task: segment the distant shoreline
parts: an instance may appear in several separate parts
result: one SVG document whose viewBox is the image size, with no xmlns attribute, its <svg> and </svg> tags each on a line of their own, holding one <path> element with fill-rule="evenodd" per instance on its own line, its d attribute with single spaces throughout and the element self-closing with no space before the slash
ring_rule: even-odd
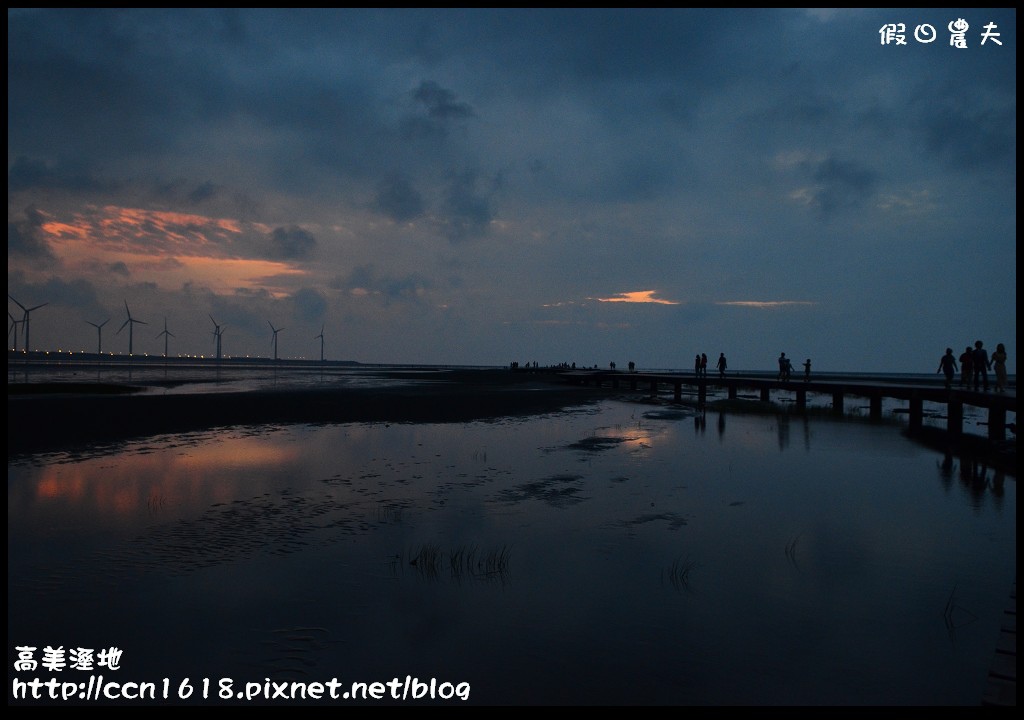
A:
<svg viewBox="0 0 1024 720">
<path fill-rule="evenodd" d="M 314 371 L 345 370 L 364 372 L 420 371 L 425 372 L 450 371 L 510 371 L 510 364 L 490 365 L 427 363 L 371 363 L 352 360 L 274 359 L 258 357 L 225 357 L 219 361 L 212 357 L 192 356 L 166 358 L 156 355 L 114 355 L 90 353 L 72 353 L 53 351 L 16 352 L 8 349 L 8 378 L 26 371 L 63 369 L 74 370 L 110 370 L 132 368 L 151 370 L 166 368 L 170 370 L 201 369 L 207 370 L 219 368 L 223 371 L 255 369 L 270 369 Z M 931 369 L 925 368 L 918 372 L 829 370 L 817 369 L 812 372 L 813 379 L 865 378 L 876 379 L 892 378 L 892 382 L 903 382 L 909 378 L 940 383 L 943 379 Z M 750 370 L 731 369 L 727 372 L 731 376 L 773 377 L 777 372 L 772 361 L 764 367 Z M 637 366 L 637 372 L 672 373 L 691 376 L 694 370 L 689 366 L 678 368 Z M 571 368 L 555 365 L 541 365 L 534 369 L 523 366 L 516 368 L 515 372 L 526 373 L 532 372 L 551 373 Z M 578 365 L 570 369 L 609 372 L 608 366 Z M 1010 386 L 1016 386 L 1016 373 L 1008 373 Z M 625 375 L 630 371 L 619 367 L 615 372 Z M 794 371 L 794 378 L 802 378 L 802 371 Z M 990 384 L 995 376 L 990 372 Z"/>
<path fill-rule="evenodd" d="M 609 396 L 606 390 L 584 388 L 557 381 L 553 375 L 483 369 L 439 372 L 435 370 L 399 371 L 397 377 L 415 382 L 388 387 L 298 387 L 185 394 L 146 393 L 125 383 L 36 383 L 8 385 L 8 457 L 86 446 L 160 434 L 197 431 L 229 426 L 298 423 L 381 422 L 460 422 L 553 412 L 593 402 Z"/>
</svg>

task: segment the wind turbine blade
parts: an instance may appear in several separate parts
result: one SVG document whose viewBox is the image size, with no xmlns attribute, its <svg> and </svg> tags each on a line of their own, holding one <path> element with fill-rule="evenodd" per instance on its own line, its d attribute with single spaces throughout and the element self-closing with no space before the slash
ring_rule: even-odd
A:
<svg viewBox="0 0 1024 720">
<path fill-rule="evenodd" d="M 24 311 L 26 310 L 25 306 L 24 306 L 18 301 L 9 294 L 8 297 L 13 301 Z"/>
<path fill-rule="evenodd" d="M 126 320 L 124 324 L 120 327 L 116 334 L 119 334 L 124 328 L 124 327 L 128 325 L 130 321 L 128 320 Z"/>
<path fill-rule="evenodd" d="M 48 302 L 28 309 L 28 311 L 30 311 L 38 309 L 49 304 Z"/>
</svg>

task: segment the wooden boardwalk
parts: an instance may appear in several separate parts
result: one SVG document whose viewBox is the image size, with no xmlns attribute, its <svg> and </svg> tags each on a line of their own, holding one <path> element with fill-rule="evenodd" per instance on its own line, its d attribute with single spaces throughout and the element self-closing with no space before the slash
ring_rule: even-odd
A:
<svg viewBox="0 0 1024 720">
<path fill-rule="evenodd" d="M 847 396 L 868 398 L 870 418 L 881 419 L 883 398 L 907 401 L 910 430 L 920 429 L 923 423 L 924 402 L 943 404 L 947 410 L 947 432 L 958 437 L 963 431 L 964 406 L 971 406 L 986 409 L 988 413 L 988 439 L 1002 443 L 1006 438 L 1008 412 L 1016 413 L 1016 394 L 1015 387 L 1004 393 L 982 392 L 958 387 L 946 388 L 942 382 L 911 384 L 899 380 L 838 378 L 825 376 L 811 380 L 800 379 L 780 380 L 771 376 L 737 375 L 697 377 L 693 375 L 592 370 L 573 370 L 560 373 L 567 382 L 649 392 L 654 395 L 670 387 L 676 401 L 681 401 L 684 385 L 696 392 L 698 404 L 703 405 L 706 401 L 708 388 L 726 389 L 728 399 L 737 399 L 741 390 L 754 391 L 762 401 L 769 402 L 772 393 L 795 392 L 797 411 L 805 409 L 808 394 L 823 394 L 832 396 L 832 409 L 841 415 Z"/>
</svg>

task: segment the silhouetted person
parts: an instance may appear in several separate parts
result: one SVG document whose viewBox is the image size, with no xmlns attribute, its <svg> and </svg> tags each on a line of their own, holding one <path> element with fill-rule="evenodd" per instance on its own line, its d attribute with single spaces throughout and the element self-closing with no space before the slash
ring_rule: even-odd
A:
<svg viewBox="0 0 1024 720">
<path fill-rule="evenodd" d="M 975 348 L 972 354 L 972 361 L 974 376 L 974 388 L 977 392 L 982 386 L 985 392 L 989 391 L 988 370 L 992 368 L 988 353 L 984 348 L 981 340 L 975 341 Z"/>
<path fill-rule="evenodd" d="M 634 372 L 636 367 L 635 362 L 633 361 L 629 361 L 628 364 L 628 368 L 629 372 Z"/>
<path fill-rule="evenodd" d="M 805 382 L 810 380 L 811 370 L 811 359 L 809 358 L 803 363 L 804 371 L 804 378 Z"/>
<path fill-rule="evenodd" d="M 695 372 L 695 376 L 699 378 L 701 374 L 701 357 L 698 353 L 695 357 L 695 363 L 694 368 Z"/>
<path fill-rule="evenodd" d="M 1007 376 L 1006 365 L 1007 355 L 1004 344 L 999 343 L 995 351 L 991 357 L 992 365 L 995 375 L 995 390 L 998 392 L 1005 392 L 1007 385 Z"/>
<path fill-rule="evenodd" d="M 726 373 L 727 365 L 727 360 L 723 353 L 720 353 L 720 356 L 717 362 L 717 369 L 718 369 L 720 378 L 724 378 Z"/>
<path fill-rule="evenodd" d="M 940 359 L 939 367 L 935 373 L 943 372 L 945 376 L 945 385 L 947 389 L 951 387 L 954 378 L 958 368 L 953 352 L 952 348 L 947 348 L 944 355 Z"/>
<path fill-rule="evenodd" d="M 783 380 L 788 379 L 791 364 L 784 352 L 779 355 L 778 362 L 779 368 L 778 379 Z"/>
<path fill-rule="evenodd" d="M 970 388 L 973 376 L 973 351 L 971 347 L 967 346 L 964 352 L 959 357 L 961 372 L 961 387 Z"/>
<path fill-rule="evenodd" d="M 701 377 L 706 377 L 707 369 L 707 364 L 708 360 L 706 354 L 702 353 L 701 355 L 700 372 Z"/>
</svg>

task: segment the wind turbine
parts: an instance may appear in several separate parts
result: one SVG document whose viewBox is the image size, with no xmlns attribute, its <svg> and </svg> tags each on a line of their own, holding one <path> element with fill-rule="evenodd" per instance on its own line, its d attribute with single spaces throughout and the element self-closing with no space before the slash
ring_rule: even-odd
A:
<svg viewBox="0 0 1024 720">
<path fill-rule="evenodd" d="M 18 325 L 22 323 L 23 321 L 15 319 L 13 315 L 9 312 L 8 313 L 12 323 L 8 333 L 9 337 L 13 334 L 14 340 L 14 352 L 17 352 L 17 333 Z"/>
<path fill-rule="evenodd" d="M 89 324 L 97 328 L 98 332 L 98 348 L 97 355 L 102 355 L 102 327 L 108 322 L 110 318 L 98 324 L 94 323 L 90 321 L 85 321 Z"/>
<path fill-rule="evenodd" d="M 222 326 L 216 323 L 211 314 L 209 316 L 214 326 L 215 346 L 216 360 L 220 361 L 222 354 L 222 346 L 221 342 L 222 334 Z"/>
<path fill-rule="evenodd" d="M 322 364 L 324 360 L 324 326 L 322 325 L 321 333 L 317 336 L 314 337 L 314 339 L 321 339 L 321 347 L 320 360 Z"/>
<path fill-rule="evenodd" d="M 125 303 L 127 318 L 125 322 L 117 332 L 118 335 L 123 330 L 125 326 L 129 326 L 129 356 L 133 355 L 133 327 L 135 323 L 143 324 L 147 324 L 146 322 L 135 319 L 131 316 L 126 300 Z"/>
<path fill-rule="evenodd" d="M 277 335 L 283 328 L 277 329 L 268 321 L 273 333 L 273 340 L 272 340 L 274 351 L 274 360 L 277 361 L 278 359 L 278 350 Z"/>
<path fill-rule="evenodd" d="M 165 336 L 165 350 L 164 354 L 165 360 L 168 356 L 168 341 L 169 337 L 174 337 L 174 335 L 168 331 L 167 326 L 167 321 L 165 316 L 164 326 L 164 330 L 156 336 L 157 340 L 160 336 Z"/>
<path fill-rule="evenodd" d="M 27 308 L 14 298 L 8 294 L 8 297 L 18 305 L 23 311 L 23 317 L 22 322 L 25 339 L 24 348 L 25 352 L 30 351 L 30 341 L 29 330 L 30 312 L 40 308 L 48 304 L 49 303 L 44 303 L 31 308 Z"/>
</svg>

